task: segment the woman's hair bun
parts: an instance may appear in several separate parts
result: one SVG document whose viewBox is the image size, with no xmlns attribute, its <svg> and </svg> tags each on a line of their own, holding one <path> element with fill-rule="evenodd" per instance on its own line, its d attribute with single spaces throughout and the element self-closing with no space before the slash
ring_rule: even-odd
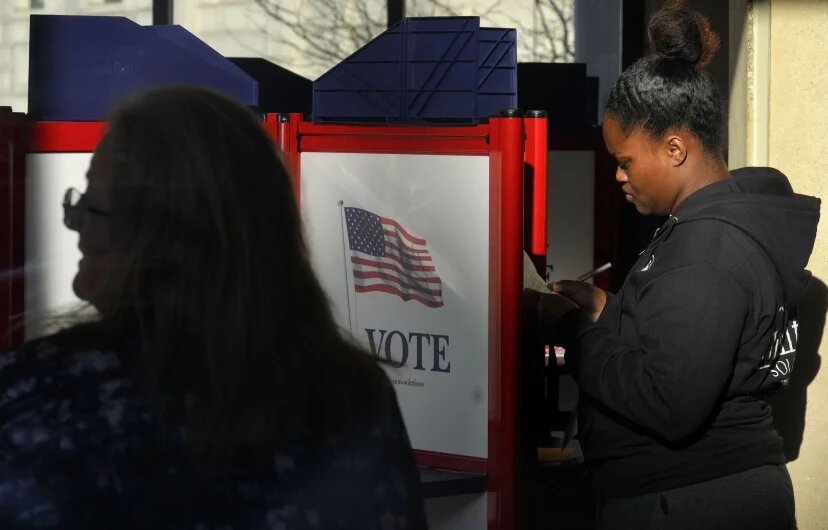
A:
<svg viewBox="0 0 828 530">
<path fill-rule="evenodd" d="M 702 69 L 708 65 L 719 46 L 720 42 L 718 35 L 711 29 L 708 19 L 697 12 L 688 8 L 683 0 L 668 0 L 661 9 L 651 17 L 648 27 L 648 34 L 654 53 L 668 58 L 686 61 Z"/>
</svg>

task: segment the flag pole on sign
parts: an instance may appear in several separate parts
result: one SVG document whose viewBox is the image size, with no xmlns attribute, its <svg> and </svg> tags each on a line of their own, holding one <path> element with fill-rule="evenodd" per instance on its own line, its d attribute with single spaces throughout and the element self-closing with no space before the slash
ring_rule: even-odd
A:
<svg viewBox="0 0 828 530">
<path fill-rule="evenodd" d="M 347 297 L 349 328 L 352 337 L 357 338 L 356 327 L 356 294 L 353 280 L 352 265 L 350 257 L 350 245 L 345 214 L 344 201 L 339 199 L 338 204 L 340 211 L 342 240 L 343 244 L 343 269 L 345 277 Z"/>
</svg>

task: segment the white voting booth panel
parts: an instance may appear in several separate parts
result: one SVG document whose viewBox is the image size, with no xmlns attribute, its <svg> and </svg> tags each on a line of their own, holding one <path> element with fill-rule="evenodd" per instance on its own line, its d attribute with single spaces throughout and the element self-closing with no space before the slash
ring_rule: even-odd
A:
<svg viewBox="0 0 828 530">
<path fill-rule="evenodd" d="M 301 206 L 312 263 L 333 305 L 337 320 L 365 349 L 390 362 L 385 368 L 395 388 L 414 449 L 487 459 L 488 455 L 489 239 L 489 157 L 481 156 L 363 153 L 310 153 L 301 154 Z M 379 273 L 387 269 L 388 276 L 376 278 L 377 285 L 391 287 L 388 291 L 355 292 L 355 274 L 361 273 L 364 253 L 350 250 L 369 235 L 350 229 L 344 208 L 359 208 L 378 217 L 396 221 L 412 237 L 424 242 L 428 255 L 422 262 L 437 270 L 419 271 L 407 269 L 389 247 L 388 257 L 377 260 Z M 428 522 L 435 530 L 486 528 L 486 495 L 480 494 L 427 501 Z M 421 286 L 440 285 L 440 301 L 431 305 L 414 297 Z M 397 291 L 401 281 L 412 287 Z M 434 280 L 426 285 L 417 279 Z"/>
<path fill-rule="evenodd" d="M 62 203 L 64 191 L 69 187 L 74 187 L 82 191 L 86 189 L 86 175 L 92 153 L 37 153 L 28 155 L 26 161 L 25 246 L 25 288 L 24 292 L 25 330 L 26 339 L 30 339 L 47 333 L 61 316 L 68 315 L 82 307 L 82 303 L 72 291 L 72 283 L 81 255 L 78 246 L 78 235 L 64 226 Z"/>
<path fill-rule="evenodd" d="M 339 324 L 370 351 L 392 363 L 385 368 L 396 390 L 413 445 L 417 449 L 482 458 L 487 458 L 488 384 L 488 267 L 489 254 L 488 191 L 488 156 L 402 155 L 362 153 L 302 153 L 301 203 L 302 212 L 313 265 L 331 299 Z M 410 293 L 416 296 L 421 286 L 440 286 L 440 306 L 432 307 L 414 297 L 406 300 L 406 293 L 378 291 L 355 292 L 354 271 L 360 272 L 360 263 L 353 263 L 349 240 L 371 235 L 349 233 L 342 209 L 346 207 L 359 208 L 383 218 L 395 220 L 410 235 L 424 241 L 428 254 L 423 263 L 429 263 L 436 271 L 408 270 L 389 249 L 388 257 L 378 259 L 376 285 L 394 290 L 402 283 L 411 285 Z"/>
</svg>

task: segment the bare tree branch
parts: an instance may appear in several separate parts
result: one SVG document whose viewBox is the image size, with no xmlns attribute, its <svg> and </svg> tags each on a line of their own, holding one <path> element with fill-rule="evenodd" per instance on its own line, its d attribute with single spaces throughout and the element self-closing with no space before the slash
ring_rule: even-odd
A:
<svg viewBox="0 0 828 530">
<path fill-rule="evenodd" d="M 281 0 L 254 0 L 266 20 L 263 24 L 273 29 L 263 29 L 270 39 L 288 52 L 281 60 L 286 66 L 295 67 L 300 65 L 319 74 L 341 61 L 386 29 L 386 0 L 304 0 L 296 6 Z M 520 55 L 531 53 L 532 60 L 568 62 L 574 60 L 574 46 L 572 41 L 574 0 L 533 0 L 533 17 L 538 23 L 537 28 L 516 17 L 502 0 L 488 0 L 485 6 L 478 5 L 461 7 L 457 0 L 410 0 L 409 16 L 450 16 L 475 15 L 486 21 L 494 21 L 499 25 L 507 24 L 518 29 L 519 39 L 534 43 L 534 54 L 527 46 L 525 51 L 521 48 Z M 463 12 L 473 9 L 473 13 Z"/>
<path fill-rule="evenodd" d="M 569 30 L 572 20 L 566 16 L 560 6 L 556 2 L 555 0 L 548 0 L 548 4 L 558 17 L 563 34 L 562 42 L 566 55 L 574 57 L 574 51 L 571 46 L 569 40 L 570 39 Z"/>
</svg>

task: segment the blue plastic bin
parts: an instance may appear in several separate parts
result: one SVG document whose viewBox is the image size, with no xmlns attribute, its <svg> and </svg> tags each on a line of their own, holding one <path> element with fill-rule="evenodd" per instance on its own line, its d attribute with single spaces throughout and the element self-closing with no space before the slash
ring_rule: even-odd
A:
<svg viewBox="0 0 828 530">
<path fill-rule="evenodd" d="M 479 28 L 479 17 L 425 17 L 403 19 L 317 79 L 313 85 L 313 122 L 443 123 L 477 123 L 500 111 L 517 105 L 517 71 L 516 34 L 514 29 Z"/>
<path fill-rule="evenodd" d="M 258 84 L 256 80 L 179 26 L 141 26 L 123 17 L 47 15 L 32 15 L 30 29 L 29 82 L 29 116 L 41 121 L 103 121 L 116 105 L 135 92 L 165 85 L 184 84 L 208 87 L 233 97 L 249 105 L 258 105 Z"/>
</svg>

